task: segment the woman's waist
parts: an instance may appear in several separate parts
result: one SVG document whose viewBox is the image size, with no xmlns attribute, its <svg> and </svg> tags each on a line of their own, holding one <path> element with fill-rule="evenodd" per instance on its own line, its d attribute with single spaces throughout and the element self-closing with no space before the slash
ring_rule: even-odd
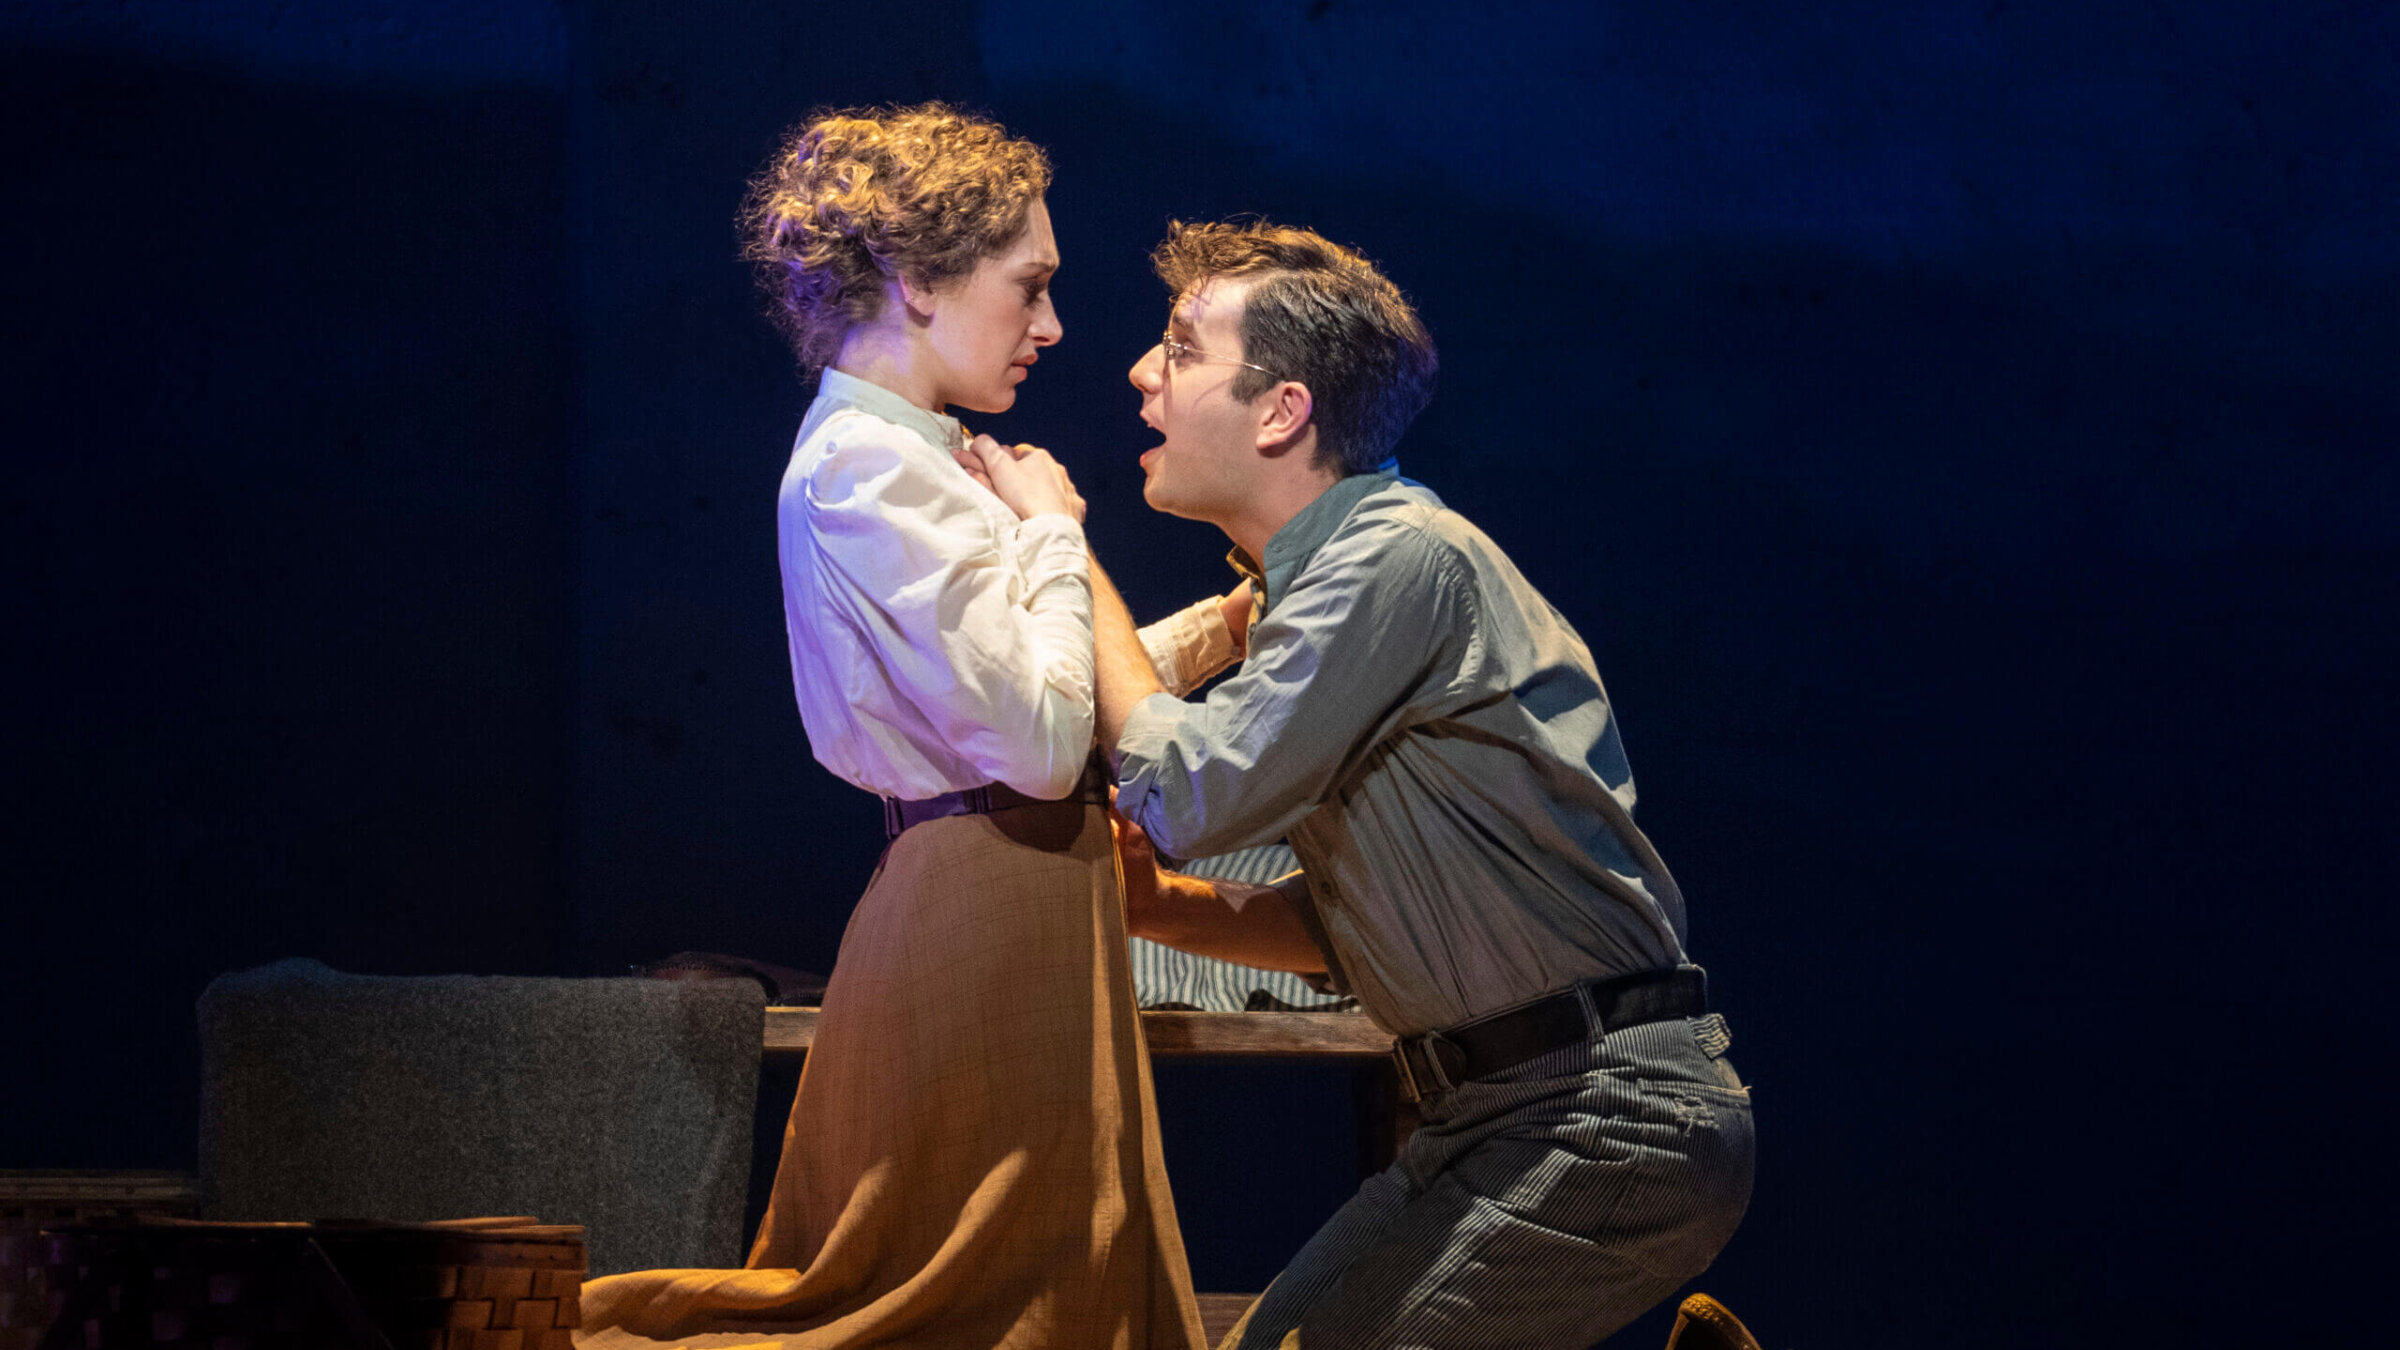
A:
<svg viewBox="0 0 2400 1350">
<path fill-rule="evenodd" d="M 911 826 L 952 816 L 1041 811 L 1079 813 L 1084 807 L 1108 804 L 1111 775 L 1096 748 L 1086 761 L 1083 772 L 1065 794 L 1055 797 L 1024 792 L 1001 782 L 988 782 L 914 798 L 904 798 L 892 793 L 881 793 L 887 837 L 895 837 Z"/>
</svg>

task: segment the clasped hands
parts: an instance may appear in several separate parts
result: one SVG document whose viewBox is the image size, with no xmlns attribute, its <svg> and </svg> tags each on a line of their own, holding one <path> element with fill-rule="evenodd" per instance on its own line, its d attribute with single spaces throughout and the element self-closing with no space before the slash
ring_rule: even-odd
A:
<svg viewBox="0 0 2400 1350">
<path fill-rule="evenodd" d="M 1028 444 L 1004 445 L 988 434 L 977 434 L 953 458 L 968 475 L 993 493 L 1023 521 L 1045 513 L 1065 514 L 1079 523 L 1085 520 L 1086 504 L 1065 469 L 1046 449 Z M 1216 602 L 1231 635 L 1237 656 L 1244 652 L 1253 599 L 1252 587 L 1246 580 Z"/>
<path fill-rule="evenodd" d="M 978 434 L 955 457 L 961 468 L 1000 499 L 1023 521 L 1042 514 L 1064 514 L 1081 524 L 1087 507 L 1067 472 L 1047 450 L 1028 444 L 1004 445 L 987 434 Z"/>
</svg>

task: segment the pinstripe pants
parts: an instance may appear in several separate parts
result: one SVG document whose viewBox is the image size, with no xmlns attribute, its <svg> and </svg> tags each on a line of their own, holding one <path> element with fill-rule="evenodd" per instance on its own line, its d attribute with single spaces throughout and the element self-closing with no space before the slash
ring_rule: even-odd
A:
<svg viewBox="0 0 2400 1350">
<path fill-rule="evenodd" d="M 1583 1350 L 1628 1323 L 1706 1268 L 1731 1235 L 1748 1204 L 1754 1160 L 1749 1094 L 1723 1056 L 1730 1039 L 1721 1017 L 1713 1015 L 1622 1029 L 1426 1099 L 1421 1124 L 1391 1168 L 1368 1181 L 1304 1247 L 1223 1343 L 1224 1350 Z"/>
</svg>

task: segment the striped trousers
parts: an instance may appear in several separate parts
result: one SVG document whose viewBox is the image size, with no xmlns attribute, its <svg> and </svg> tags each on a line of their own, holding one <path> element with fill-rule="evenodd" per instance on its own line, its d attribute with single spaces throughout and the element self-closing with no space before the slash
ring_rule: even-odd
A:
<svg viewBox="0 0 2400 1350">
<path fill-rule="evenodd" d="M 1369 1180 L 1304 1247 L 1223 1343 L 1223 1350 L 1581 1350 L 1619 1329 L 1705 1269 L 1732 1234 L 1747 1205 L 1754 1166 L 1749 1094 L 1723 1056 L 1730 1039 L 1721 1016 L 1711 1015 L 1621 1029 L 1426 1099 L 1421 1124 L 1391 1168 Z"/>
</svg>

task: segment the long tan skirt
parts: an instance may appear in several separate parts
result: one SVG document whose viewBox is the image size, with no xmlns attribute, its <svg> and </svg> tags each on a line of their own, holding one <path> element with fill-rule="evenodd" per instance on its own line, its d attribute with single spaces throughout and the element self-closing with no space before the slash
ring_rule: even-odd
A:
<svg viewBox="0 0 2400 1350">
<path fill-rule="evenodd" d="M 902 1346 L 946 1350 L 1195 1350 L 1203 1338 L 1163 1162 L 1152 1084 L 1131 986 L 1116 857 L 1103 807 L 946 818 L 909 828 L 892 845 L 848 924 L 794 1105 L 770 1207 L 744 1271 L 658 1270 L 599 1278 L 583 1286 L 584 1346 L 773 1346 L 788 1350 Z"/>
</svg>

